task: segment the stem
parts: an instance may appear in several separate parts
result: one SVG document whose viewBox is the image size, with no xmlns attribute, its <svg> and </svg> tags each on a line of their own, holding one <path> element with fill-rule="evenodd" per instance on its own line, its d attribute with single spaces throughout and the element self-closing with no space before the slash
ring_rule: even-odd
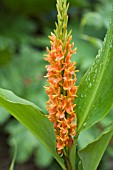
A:
<svg viewBox="0 0 113 170">
<path fill-rule="evenodd" d="M 64 152 L 64 160 L 66 168 L 66 170 L 72 170 L 72 168 L 69 155 L 69 149 L 70 148 L 66 147 L 63 152 Z"/>
<path fill-rule="evenodd" d="M 66 170 L 76 170 L 76 156 L 77 150 L 76 152 L 76 147 L 78 136 L 79 135 L 77 135 L 74 140 L 74 142 L 70 148 L 67 148 L 67 151 L 65 147 L 64 157 L 66 168 Z"/>
<path fill-rule="evenodd" d="M 70 158 L 66 157 L 65 158 L 66 170 L 72 170 L 71 164 L 69 159 Z"/>
</svg>

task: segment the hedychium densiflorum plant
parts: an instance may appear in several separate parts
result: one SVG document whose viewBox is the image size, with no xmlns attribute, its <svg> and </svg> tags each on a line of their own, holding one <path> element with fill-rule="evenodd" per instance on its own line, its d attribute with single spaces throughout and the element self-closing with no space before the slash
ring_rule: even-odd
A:
<svg viewBox="0 0 113 170">
<path fill-rule="evenodd" d="M 94 61 L 80 81 L 79 88 L 76 84 L 76 72 L 79 72 L 76 68 L 76 62 L 71 61 L 72 56 L 76 54 L 76 48 L 74 48 L 74 43 L 72 42 L 72 38 L 71 31 L 67 32 L 68 16 L 67 14 L 69 5 L 66 0 L 57 0 L 57 9 L 58 13 L 57 17 L 58 21 L 56 24 L 56 28 L 53 33 L 49 36 L 51 47 L 47 49 L 47 54 L 45 55 L 45 59 L 49 65 L 46 65 L 47 73 L 45 76 L 47 80 L 47 84 L 45 87 L 45 89 L 49 99 L 46 105 L 49 114 L 47 115 L 37 106 L 34 104 L 15 95 L 15 94 L 8 90 L 0 88 L 0 106 L 4 107 L 7 111 L 31 131 L 34 135 L 48 150 L 61 166 L 63 170 L 97 170 L 98 166 L 106 148 L 109 142 L 113 135 L 113 120 L 111 119 L 111 124 L 106 127 L 92 142 L 85 141 L 86 145 L 81 148 L 79 144 L 80 140 L 84 141 L 86 137 L 82 132 L 84 130 L 90 129 L 91 133 L 91 137 L 93 135 L 91 127 L 98 122 L 108 114 L 110 110 L 113 105 L 113 10 L 112 13 L 109 28 L 107 32 L 106 37 L 100 50 Z M 89 132 L 86 130 L 85 134 Z M 93 129 L 95 132 L 95 127 Z M 14 160 L 13 165 L 14 167 Z"/>
<path fill-rule="evenodd" d="M 76 96 L 77 90 L 77 86 L 75 86 L 76 80 L 76 72 L 79 70 L 76 70 L 76 62 L 71 62 L 72 55 L 76 53 L 76 48 L 73 49 L 75 43 L 71 43 L 72 38 L 70 30 L 69 34 L 67 30 L 68 17 L 67 13 L 69 5 L 69 4 L 66 3 L 66 0 L 57 0 L 57 6 L 58 16 L 57 14 L 58 23 L 56 23 L 56 28 L 53 33 L 49 37 L 51 46 L 50 50 L 48 47 L 47 49 L 48 55 L 47 53 L 45 60 L 46 60 L 50 63 L 46 66 L 47 70 L 47 74 L 45 77 L 47 78 L 48 84 L 49 85 L 45 86 L 46 92 L 48 94 L 49 100 L 47 103 L 47 109 L 49 112 L 49 116 L 50 121 L 52 121 L 54 125 L 54 131 L 56 135 L 56 146 L 58 153 L 61 156 L 65 155 L 64 156 L 68 154 L 72 144 L 73 144 L 74 138 L 75 134 L 76 136 L 77 120 L 76 114 L 74 110 L 76 106 L 76 104 L 74 104 L 74 99 Z"/>
<path fill-rule="evenodd" d="M 49 100 L 47 103 L 47 109 L 49 113 L 49 117 L 48 115 L 49 120 L 53 123 L 55 135 L 56 135 L 56 149 L 58 153 L 64 160 L 67 169 L 72 169 L 70 160 L 69 156 L 71 147 L 72 147 L 75 137 L 79 136 L 78 135 L 77 132 L 79 133 L 79 130 L 77 131 L 77 114 L 75 111 L 76 104 L 75 103 L 75 98 L 78 96 L 76 95 L 78 88 L 79 87 L 75 85 L 76 81 L 76 72 L 78 72 L 78 70 L 76 70 L 76 62 L 72 62 L 71 59 L 73 54 L 76 54 L 76 48 L 74 48 L 74 42 L 71 42 L 72 38 L 71 31 L 69 32 L 67 31 L 68 17 L 67 13 L 68 11 L 69 4 L 67 4 L 67 0 L 57 0 L 57 11 L 58 13 L 57 18 L 58 22 L 54 24 L 56 24 L 56 28 L 53 33 L 49 36 L 51 46 L 50 49 L 47 46 L 47 52 L 45 60 L 49 63 L 46 67 L 47 71 L 47 75 L 45 76 L 47 79 L 48 84 L 49 85 L 45 86 L 46 92 L 49 98 Z M 86 122 L 82 122 L 84 126 L 88 123 L 85 121 Z M 75 147 L 76 149 L 76 145 L 75 143 Z M 91 83 L 90 84 L 92 87 Z"/>
</svg>

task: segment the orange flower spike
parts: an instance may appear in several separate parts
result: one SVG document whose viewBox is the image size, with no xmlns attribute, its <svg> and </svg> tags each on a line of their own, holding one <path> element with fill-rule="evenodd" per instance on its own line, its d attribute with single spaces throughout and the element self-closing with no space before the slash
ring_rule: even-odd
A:
<svg viewBox="0 0 113 170">
<path fill-rule="evenodd" d="M 71 62 L 71 59 L 72 55 L 76 53 L 76 48 L 73 50 L 74 43 L 71 43 L 72 37 L 67 32 L 67 25 L 68 19 L 67 15 L 68 5 L 66 5 L 66 0 L 57 0 L 58 20 L 58 24 L 56 24 L 56 27 L 55 34 L 51 33 L 51 36 L 49 36 L 51 47 L 50 49 L 46 48 L 48 54 L 44 55 L 46 56 L 45 60 L 50 64 L 46 66 L 47 70 L 47 75 L 44 77 L 48 78 L 48 86 L 44 86 L 47 94 L 49 98 L 49 100 L 47 103 L 47 109 L 49 113 L 49 114 L 48 118 L 53 122 L 55 134 L 56 134 L 56 146 L 58 153 L 62 156 L 64 153 L 65 148 L 70 149 L 70 148 L 73 143 L 74 137 L 76 134 L 77 123 L 76 112 L 75 114 L 74 109 L 77 105 L 73 103 L 76 96 L 77 90 L 77 86 L 75 86 L 76 78 L 76 73 L 75 75 L 76 69 L 76 65 L 75 67 L 76 62 Z"/>
</svg>

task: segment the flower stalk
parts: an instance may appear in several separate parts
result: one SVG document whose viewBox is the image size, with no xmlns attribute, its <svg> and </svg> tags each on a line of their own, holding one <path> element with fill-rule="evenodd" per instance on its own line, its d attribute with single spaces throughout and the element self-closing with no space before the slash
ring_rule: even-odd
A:
<svg viewBox="0 0 113 170">
<path fill-rule="evenodd" d="M 77 86 L 75 86 L 76 80 L 76 72 L 79 70 L 76 70 L 76 62 L 71 62 L 72 55 L 76 53 L 76 49 L 77 48 L 73 49 L 75 43 L 71 43 L 72 38 L 70 30 L 69 34 L 67 30 L 68 17 L 67 13 L 69 5 L 66 0 L 57 0 L 57 5 L 58 16 L 57 14 L 58 23 L 54 23 L 56 24 L 56 28 L 49 38 L 50 39 L 51 49 L 47 48 L 47 52 L 45 60 L 50 64 L 46 66 L 47 71 L 47 75 L 45 76 L 48 80 L 48 84 L 49 85 L 45 86 L 46 92 L 49 98 L 49 100 L 47 103 L 47 109 L 49 113 L 48 119 L 49 118 L 53 123 L 54 127 L 54 131 L 56 135 L 56 146 L 58 154 L 59 154 L 64 157 L 66 164 L 67 169 L 71 170 L 71 166 L 69 158 L 69 152 L 74 140 L 75 134 L 76 136 L 77 121 L 76 114 L 74 110 L 76 106 L 76 104 L 74 104 L 74 99 L 76 96 L 77 90 Z"/>
</svg>

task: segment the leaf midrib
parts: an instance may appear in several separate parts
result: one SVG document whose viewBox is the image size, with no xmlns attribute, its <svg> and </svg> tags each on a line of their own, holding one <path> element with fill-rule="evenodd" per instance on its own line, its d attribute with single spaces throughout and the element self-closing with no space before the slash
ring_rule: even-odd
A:
<svg viewBox="0 0 113 170">
<path fill-rule="evenodd" d="M 93 102 L 95 98 L 97 92 L 99 88 L 100 84 L 101 81 L 103 76 L 104 76 L 104 72 L 106 64 L 107 58 L 110 48 L 109 49 L 110 45 L 108 45 L 107 43 L 108 39 L 110 36 L 108 37 L 106 37 L 105 46 L 106 48 L 106 43 L 108 47 L 108 49 L 106 53 L 105 61 L 102 68 L 102 71 L 99 77 L 101 77 L 97 80 L 99 80 L 98 83 L 99 81 L 98 85 L 94 88 L 94 91 L 91 99 L 89 103 L 86 108 L 86 111 L 85 111 L 81 120 L 78 127 L 78 131 L 80 131 L 80 129 L 82 126 L 84 122 L 85 121 L 90 109 Z M 102 50 L 104 45 L 103 43 Z M 107 33 L 110 34 L 110 32 Z M 110 42 L 111 44 L 111 39 Z"/>
</svg>

